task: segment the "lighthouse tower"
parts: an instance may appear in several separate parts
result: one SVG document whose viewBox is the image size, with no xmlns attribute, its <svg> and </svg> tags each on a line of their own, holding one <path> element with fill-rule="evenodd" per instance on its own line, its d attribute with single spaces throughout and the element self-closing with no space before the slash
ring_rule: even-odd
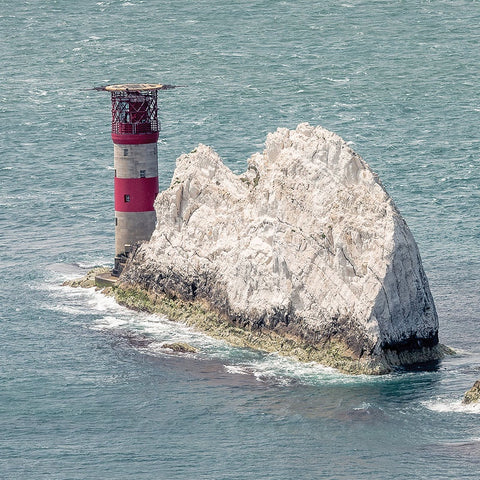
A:
<svg viewBox="0 0 480 480">
<path fill-rule="evenodd" d="M 115 265 L 111 275 L 119 276 L 123 268 L 132 246 L 138 242 L 148 240 L 155 228 L 156 218 L 154 207 L 154 201 L 159 190 L 158 175 L 157 143 L 159 135 L 160 125 L 157 112 L 157 91 L 174 88 L 174 86 L 157 84 L 125 84 L 98 87 L 94 89 L 110 92 L 112 104 L 112 128 L 111 135 L 114 145 L 114 169 L 115 173 L 114 184 L 115 212 Z"/>
</svg>

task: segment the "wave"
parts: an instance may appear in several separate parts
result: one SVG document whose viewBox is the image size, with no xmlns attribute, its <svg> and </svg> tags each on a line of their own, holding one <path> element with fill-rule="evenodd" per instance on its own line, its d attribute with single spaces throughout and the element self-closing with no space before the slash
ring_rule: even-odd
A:
<svg viewBox="0 0 480 480">
<path fill-rule="evenodd" d="M 480 403 L 474 404 L 463 404 L 461 400 L 457 398 L 455 399 L 438 399 L 422 402 L 422 404 L 430 410 L 441 413 L 452 413 L 475 414 L 480 414 Z"/>
</svg>

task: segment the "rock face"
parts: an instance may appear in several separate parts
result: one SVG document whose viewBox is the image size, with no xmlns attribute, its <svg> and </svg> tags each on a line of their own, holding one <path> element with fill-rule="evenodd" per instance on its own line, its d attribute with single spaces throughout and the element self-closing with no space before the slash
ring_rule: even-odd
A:
<svg viewBox="0 0 480 480">
<path fill-rule="evenodd" d="M 471 389 L 466 392 L 463 399 L 463 403 L 466 404 L 476 403 L 480 402 L 480 380 L 479 380 L 474 383 L 474 384 Z"/>
<path fill-rule="evenodd" d="M 133 255 L 120 279 L 124 287 L 135 286 L 157 294 L 194 302 L 199 301 L 233 325 L 252 332 L 272 332 L 318 352 L 334 348 L 339 355 L 325 357 L 324 362 L 348 370 L 382 374 L 392 366 L 438 359 L 441 355 L 438 343 L 438 319 L 417 246 L 406 224 L 377 177 L 363 160 L 339 136 L 322 128 L 301 124 L 293 131 L 281 128 L 267 137 L 264 152 L 252 155 L 245 174 L 235 175 L 211 148 L 200 144 L 195 151 L 179 157 L 170 188 L 158 195 L 156 202 L 157 226 L 150 241 L 141 245 Z M 360 368 L 347 368 L 345 359 L 355 362 Z"/>
</svg>

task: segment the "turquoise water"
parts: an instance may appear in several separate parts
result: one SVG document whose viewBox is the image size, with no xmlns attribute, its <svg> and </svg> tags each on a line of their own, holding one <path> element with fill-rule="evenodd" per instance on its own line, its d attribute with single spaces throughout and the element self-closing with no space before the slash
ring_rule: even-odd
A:
<svg viewBox="0 0 480 480">
<path fill-rule="evenodd" d="M 461 395 L 480 377 L 479 294 L 480 247 L 480 4 L 476 1 L 238 1 L 23 1 L 3 0 L 0 12 L 1 61 L 0 122 L 0 237 L 2 246 L 0 300 L 0 478 L 11 479 L 173 479 L 432 479 L 477 479 L 480 475 L 480 409 L 460 406 Z M 168 185 L 178 156 L 201 143 L 213 146 L 235 172 L 245 170 L 247 156 L 262 149 L 266 134 L 280 126 L 294 128 L 301 122 L 317 123 L 341 135 L 378 173 L 406 219 L 418 243 L 440 317 L 440 340 L 460 352 L 432 371 L 397 374 L 379 378 L 351 377 L 317 365 L 304 365 L 272 355 L 236 349 L 163 318 L 127 311 L 93 291 L 59 287 L 64 279 L 79 276 L 92 265 L 111 265 L 113 254 L 113 150 L 109 135 L 109 95 L 89 90 L 92 86 L 122 82 L 164 82 L 187 87 L 160 93 L 162 129 L 159 150 L 162 189 Z M 199 355 L 167 356 L 158 345 L 181 339 L 200 347 Z"/>
</svg>

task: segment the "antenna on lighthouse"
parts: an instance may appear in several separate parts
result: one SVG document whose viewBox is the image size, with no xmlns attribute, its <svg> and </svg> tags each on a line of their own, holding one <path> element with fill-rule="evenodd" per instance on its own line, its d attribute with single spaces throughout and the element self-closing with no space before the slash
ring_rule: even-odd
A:
<svg viewBox="0 0 480 480">
<path fill-rule="evenodd" d="M 111 92 L 112 106 L 112 126 L 111 135 L 114 145 L 114 169 L 115 173 L 114 186 L 115 210 L 115 262 L 112 275 L 117 278 L 121 273 L 133 245 L 149 239 L 155 228 L 156 218 L 154 207 L 154 202 L 159 190 L 158 175 L 157 143 L 159 135 L 160 125 L 158 118 L 157 90 L 168 90 L 178 87 L 173 85 L 153 84 L 119 84 L 94 87 L 94 90 Z"/>
</svg>

